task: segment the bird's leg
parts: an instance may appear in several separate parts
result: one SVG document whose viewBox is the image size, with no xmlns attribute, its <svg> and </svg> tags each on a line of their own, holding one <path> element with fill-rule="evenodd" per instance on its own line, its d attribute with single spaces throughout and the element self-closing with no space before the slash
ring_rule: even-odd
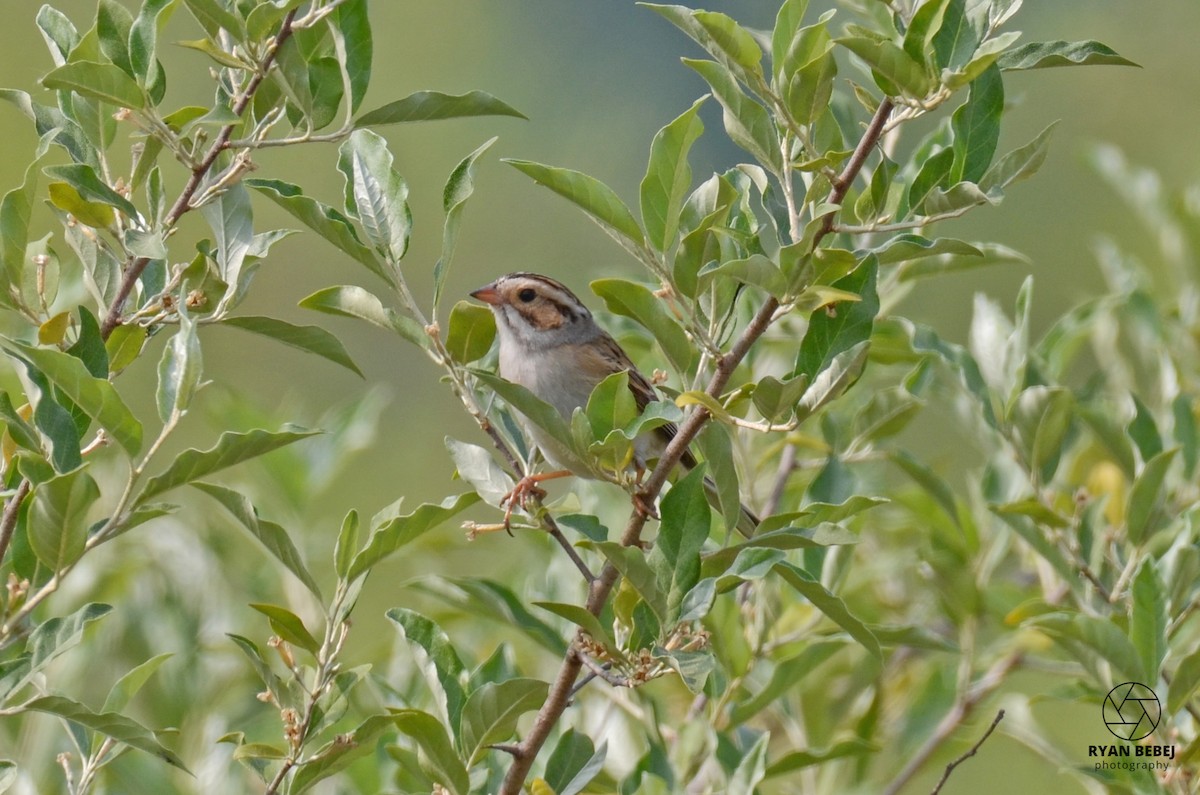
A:
<svg viewBox="0 0 1200 795">
<path fill-rule="evenodd" d="M 526 508 L 531 498 L 540 499 L 546 495 L 546 491 L 538 486 L 540 482 L 574 475 L 570 470 L 557 470 L 552 472 L 533 474 L 527 474 L 514 484 L 513 489 L 501 498 L 500 505 L 505 507 L 504 524 L 505 528 L 509 526 L 513 510 L 518 504 L 522 508 Z"/>
</svg>

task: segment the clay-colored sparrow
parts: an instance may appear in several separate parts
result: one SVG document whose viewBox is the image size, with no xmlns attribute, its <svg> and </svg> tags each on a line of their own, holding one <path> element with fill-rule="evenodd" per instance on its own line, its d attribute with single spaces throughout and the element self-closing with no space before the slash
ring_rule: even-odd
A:
<svg viewBox="0 0 1200 795">
<path fill-rule="evenodd" d="M 471 296 L 488 304 L 495 315 L 499 342 L 499 373 L 503 378 L 522 386 L 553 407 L 569 421 L 575 409 L 585 407 L 594 388 L 610 374 L 627 371 L 629 387 L 639 411 L 658 398 L 654 388 L 638 370 L 617 342 L 595 323 L 591 313 L 569 289 L 553 279 L 533 273 L 512 273 L 472 292 Z M 523 422 L 528 433 L 546 459 L 557 471 L 526 476 L 506 498 L 511 512 L 512 504 L 523 501 L 530 493 L 542 493 L 537 484 L 542 481 L 570 475 L 592 478 L 600 477 L 592 464 L 569 453 L 532 422 Z M 669 423 L 639 436 L 634 444 L 635 467 L 642 472 L 647 462 L 659 457 L 678 429 Z M 759 522 L 756 516 L 743 506 L 736 526 L 744 535 L 751 535 Z M 688 471 L 697 464 L 690 451 L 685 451 L 679 463 Z M 706 478 L 706 492 L 715 500 L 715 485 Z M 650 514 L 650 508 L 635 496 L 637 508 Z"/>
</svg>

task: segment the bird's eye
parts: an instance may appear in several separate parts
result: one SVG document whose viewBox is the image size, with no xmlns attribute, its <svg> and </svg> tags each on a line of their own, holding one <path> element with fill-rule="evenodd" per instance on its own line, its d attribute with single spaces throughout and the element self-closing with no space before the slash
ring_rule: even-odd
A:
<svg viewBox="0 0 1200 795">
<path fill-rule="evenodd" d="M 517 295 L 520 300 L 525 303 L 532 302 L 536 296 L 536 291 L 531 288 L 526 288 L 519 291 Z"/>
</svg>

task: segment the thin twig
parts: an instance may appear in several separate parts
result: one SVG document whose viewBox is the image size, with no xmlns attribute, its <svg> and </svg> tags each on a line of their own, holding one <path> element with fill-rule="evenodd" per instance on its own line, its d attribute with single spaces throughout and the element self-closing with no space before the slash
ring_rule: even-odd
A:
<svg viewBox="0 0 1200 795">
<path fill-rule="evenodd" d="M 954 769 L 969 758 L 975 755 L 983 744 L 991 735 L 1005 716 L 1005 711 L 1000 709 L 987 730 L 977 742 L 966 752 L 947 765 L 940 780 L 932 791 L 930 795 L 938 795 Z"/>
<path fill-rule="evenodd" d="M 16 490 L 9 499 L 5 507 L 0 523 L 0 564 L 5 558 L 13 536 L 21 505 L 31 490 L 32 486 L 29 480 L 22 480 Z"/>
<path fill-rule="evenodd" d="M 499 795 L 519 795 L 535 759 L 568 705 L 583 663 L 577 651 L 572 648 L 565 655 L 558 674 L 529 732 L 520 745 L 521 753 L 515 756 L 499 791 Z M 711 397 L 720 395 L 736 369 L 751 348 L 770 326 L 780 305 L 776 298 L 770 297 L 762 305 L 729 351 L 716 360 L 717 366 L 705 390 Z M 711 415 L 703 406 L 696 406 L 681 424 L 676 435 L 663 452 L 656 467 L 644 483 L 639 495 L 644 505 L 651 505 L 671 472 Z M 829 203 L 840 204 L 879 138 L 894 106 L 888 98 L 880 105 L 846 167 L 838 177 L 828 199 Z M 592 583 L 585 609 L 599 616 L 619 577 L 619 571 L 610 563 L 606 563 L 599 576 Z M 633 510 L 619 542 L 626 547 L 638 544 L 648 516 L 645 512 Z M 832 229 L 836 210 L 827 214 L 812 243 L 814 249 Z"/>
<path fill-rule="evenodd" d="M 1010 672 L 1022 662 L 1024 655 L 1020 652 L 1013 652 L 996 663 L 966 692 L 960 694 L 959 698 L 931 735 L 912 757 L 908 763 L 884 791 L 881 795 L 896 795 L 919 771 L 940 747 L 961 725 L 980 702 L 999 687 Z"/>
<path fill-rule="evenodd" d="M 163 220 L 162 226 L 167 229 L 172 228 L 186 212 L 192 209 L 191 201 L 218 158 L 226 148 L 236 127 L 241 124 L 240 120 L 222 127 L 206 155 L 194 168 L 183 189 Z M 280 48 L 293 33 L 292 24 L 298 10 L 294 9 L 284 17 L 274 42 L 259 67 L 231 109 L 234 115 L 240 117 L 249 105 L 259 87 L 270 71 Z M 124 304 L 140 276 L 151 261 L 149 257 L 139 257 L 131 262 L 125 272 L 115 297 L 101 326 L 101 337 L 106 340 L 120 323 Z"/>
</svg>

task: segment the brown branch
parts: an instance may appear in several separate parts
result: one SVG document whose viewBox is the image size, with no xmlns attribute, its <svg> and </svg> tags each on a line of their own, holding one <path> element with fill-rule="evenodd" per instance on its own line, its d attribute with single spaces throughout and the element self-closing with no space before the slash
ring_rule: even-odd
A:
<svg viewBox="0 0 1200 795">
<path fill-rule="evenodd" d="M 499 795 L 519 795 L 536 757 L 568 705 L 583 663 L 575 650 L 571 649 L 565 655 L 558 674 L 529 732 L 520 744 L 521 754 L 516 754 L 499 791 Z M 749 350 L 769 327 L 780 304 L 776 298 L 770 297 L 763 304 L 729 351 L 718 359 L 716 369 L 705 390 L 708 395 L 715 397 L 720 394 Z M 643 504 L 652 505 L 668 476 L 710 416 L 702 406 L 696 406 L 680 426 L 676 435 L 667 446 L 639 494 Z M 882 133 L 893 104 L 885 98 L 868 126 L 853 155 L 830 192 L 829 203 L 840 204 Z M 594 615 L 599 615 L 619 577 L 619 573 L 611 563 L 607 563 L 592 584 L 585 608 Z M 633 510 L 620 540 L 621 545 L 632 546 L 639 543 L 648 515 L 641 511 Z M 814 249 L 831 229 L 836 211 L 831 211 L 815 236 L 812 245 Z"/>
<path fill-rule="evenodd" d="M 239 120 L 221 128 L 217 137 L 203 159 L 194 167 L 183 189 L 163 220 L 162 227 L 171 228 L 192 208 L 190 202 L 222 152 L 226 149 Z M 247 107 L 270 70 L 280 48 L 293 33 L 292 24 L 298 9 L 293 9 L 284 18 L 273 44 L 263 59 L 261 64 L 231 109 L 233 114 L 240 117 Z M 131 262 L 125 272 L 115 298 L 101 326 L 101 337 L 106 340 L 120 323 L 124 304 L 140 276 L 151 261 L 149 257 L 139 257 Z"/>
<path fill-rule="evenodd" d="M 4 561 L 13 536 L 21 505 L 29 493 L 32 487 L 30 481 L 23 479 L 7 503 L 0 521 L 0 564 Z"/>
<path fill-rule="evenodd" d="M 987 730 L 977 742 L 966 752 L 947 765 L 940 780 L 932 791 L 930 795 L 938 795 L 951 774 L 956 767 L 977 753 L 982 745 L 991 735 L 1005 716 L 1005 711 L 1000 709 Z"/>
</svg>

